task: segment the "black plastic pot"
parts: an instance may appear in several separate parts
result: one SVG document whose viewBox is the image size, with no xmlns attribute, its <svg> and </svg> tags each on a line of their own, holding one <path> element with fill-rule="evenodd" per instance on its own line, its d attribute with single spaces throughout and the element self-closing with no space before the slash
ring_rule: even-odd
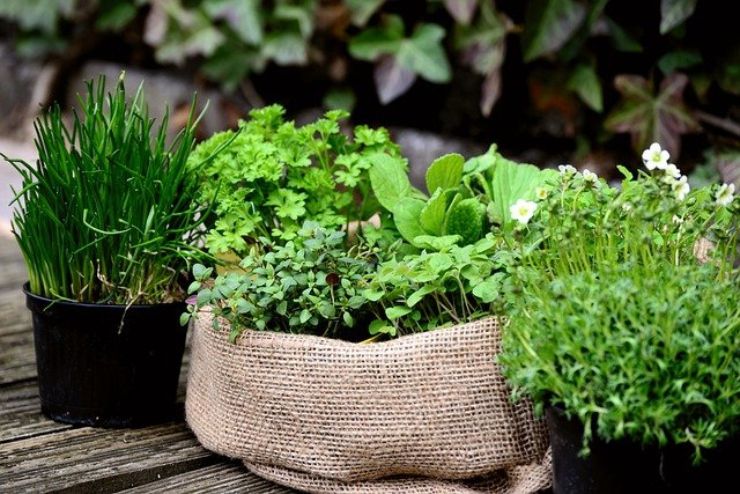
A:
<svg viewBox="0 0 740 494">
<path fill-rule="evenodd" d="M 582 446 L 583 425 L 580 421 L 567 418 L 562 410 L 549 407 L 546 412 L 553 457 L 553 494 L 570 494 L 701 493 L 728 492 L 736 482 L 735 472 L 740 446 L 737 436 L 705 454 L 705 461 L 698 466 L 692 464 L 692 448 L 683 445 L 660 448 L 642 447 L 639 443 L 623 440 L 606 442 L 594 437 L 590 444 L 590 454 L 585 457 L 578 456 Z"/>
<path fill-rule="evenodd" d="M 32 311 L 39 386 L 42 412 L 55 421 L 73 424 L 103 427 L 131 427 L 145 425 L 172 418 L 176 411 L 175 402 L 187 329 L 179 324 L 179 317 L 185 309 L 185 303 L 130 306 L 57 302 L 30 293 L 27 283 L 24 287 L 27 307 Z"/>
</svg>

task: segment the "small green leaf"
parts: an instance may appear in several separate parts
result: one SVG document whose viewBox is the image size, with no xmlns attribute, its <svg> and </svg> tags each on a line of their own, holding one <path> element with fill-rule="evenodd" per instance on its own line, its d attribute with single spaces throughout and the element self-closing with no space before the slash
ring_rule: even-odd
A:
<svg viewBox="0 0 740 494">
<path fill-rule="evenodd" d="M 197 281 L 193 281 L 188 287 L 187 292 L 188 294 L 192 294 L 199 290 L 202 286 L 201 282 Z"/>
<path fill-rule="evenodd" d="M 465 160 L 462 155 L 455 153 L 450 153 L 442 156 L 434 160 L 430 165 L 426 172 L 426 183 L 429 194 L 434 194 L 438 188 L 445 189 L 449 189 L 459 186 L 462 177 Z"/>
<path fill-rule="evenodd" d="M 308 309 L 303 309 L 300 313 L 299 319 L 301 324 L 305 324 L 310 318 L 311 320 L 311 314 Z"/>
<path fill-rule="evenodd" d="M 350 313 L 345 311 L 342 314 L 343 323 L 349 327 L 353 327 L 354 325 L 354 320 L 351 314 Z"/>
<path fill-rule="evenodd" d="M 456 245 L 460 242 L 461 238 L 459 235 L 441 235 L 439 236 L 423 235 L 414 238 L 412 244 L 420 248 L 436 250 L 437 251 L 445 251 Z"/>
<path fill-rule="evenodd" d="M 385 309 L 385 313 L 386 317 L 391 320 L 395 320 L 400 318 L 410 313 L 413 309 L 407 306 L 395 306 L 393 307 L 389 307 Z"/>
<path fill-rule="evenodd" d="M 502 284 L 502 280 L 504 276 L 502 273 L 497 273 L 477 285 L 473 289 L 473 294 L 484 303 L 491 303 L 499 297 Z"/>
<path fill-rule="evenodd" d="M 185 312 L 180 315 L 179 321 L 181 326 L 187 326 L 190 320 L 191 316 L 191 314 L 187 312 Z"/>
<path fill-rule="evenodd" d="M 366 25 L 371 16 L 378 10 L 385 0 L 344 0 L 350 12 L 352 23 L 356 26 L 362 27 Z"/>
<path fill-rule="evenodd" d="M 396 334 L 396 328 L 385 321 L 379 320 L 375 320 L 370 323 L 368 330 L 371 335 L 387 334 L 393 338 Z"/>
<path fill-rule="evenodd" d="M 423 299 L 427 295 L 432 293 L 437 289 L 431 285 L 424 285 L 419 289 L 414 292 L 407 298 L 406 302 L 409 307 L 413 307 Z"/>
</svg>

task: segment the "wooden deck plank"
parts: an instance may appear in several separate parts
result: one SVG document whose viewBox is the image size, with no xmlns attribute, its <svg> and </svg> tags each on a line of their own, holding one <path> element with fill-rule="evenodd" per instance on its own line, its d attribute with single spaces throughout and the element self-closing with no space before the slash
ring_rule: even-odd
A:
<svg viewBox="0 0 740 494">
<path fill-rule="evenodd" d="M 25 298 L 20 289 L 6 289 L 0 291 L 0 335 L 30 330 L 31 326 L 31 315 L 25 305 Z"/>
<path fill-rule="evenodd" d="M 33 332 L 29 330 L 7 334 L 0 334 L 0 381 L 0 386 L 10 384 L 16 382 L 35 378 L 37 374 L 33 344 Z"/>
<path fill-rule="evenodd" d="M 40 412 L 40 404 L 36 380 L 30 380 L 16 383 L 0 388 L 0 443 L 4 443 L 65 430 L 72 429 L 70 425 L 57 423 L 44 417 Z"/>
<path fill-rule="evenodd" d="M 77 492 L 113 492 L 216 463 L 220 459 L 201 447 L 182 421 L 138 429 L 112 430 L 85 428 L 77 428 L 0 444 L 0 483 L 7 492 L 46 492 L 51 490 Z"/>
<path fill-rule="evenodd" d="M 127 494 L 202 494 L 239 493 L 260 494 L 288 494 L 296 491 L 280 486 L 249 473 L 240 462 L 224 462 L 152 482 L 120 492 Z"/>
</svg>

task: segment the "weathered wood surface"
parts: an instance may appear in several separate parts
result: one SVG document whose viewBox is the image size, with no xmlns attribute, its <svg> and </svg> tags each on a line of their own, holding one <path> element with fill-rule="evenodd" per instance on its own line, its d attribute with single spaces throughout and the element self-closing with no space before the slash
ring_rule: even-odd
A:
<svg viewBox="0 0 740 494">
<path fill-rule="evenodd" d="M 31 322 L 20 287 L 26 277 L 22 259 L 11 239 L 0 236 L 0 493 L 44 492 L 97 493 L 117 492 L 140 493 L 214 493 L 231 492 L 283 494 L 295 491 L 278 486 L 249 473 L 241 464 L 213 454 L 201 447 L 180 416 L 173 422 L 144 428 L 117 430 L 75 427 L 50 421 L 40 413 Z M 180 401 L 184 399 L 188 357 L 187 353 L 181 376 Z"/>
</svg>

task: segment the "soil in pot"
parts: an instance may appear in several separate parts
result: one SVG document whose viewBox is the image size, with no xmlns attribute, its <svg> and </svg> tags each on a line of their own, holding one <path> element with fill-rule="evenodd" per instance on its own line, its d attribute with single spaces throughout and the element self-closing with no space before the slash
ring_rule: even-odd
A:
<svg viewBox="0 0 740 494">
<path fill-rule="evenodd" d="M 547 408 L 546 415 L 553 456 L 553 490 L 554 494 L 692 493 L 726 492 L 735 482 L 734 468 L 740 451 L 738 438 L 734 437 L 704 455 L 705 461 L 696 467 L 691 460 L 693 449 L 684 445 L 663 447 L 644 447 L 637 443 L 625 440 L 606 442 L 597 438 L 595 434 L 590 446 L 590 454 L 584 458 L 578 454 L 582 451 L 583 424 L 576 419 L 568 419 L 560 408 Z"/>
<path fill-rule="evenodd" d="M 29 293 L 27 283 L 24 287 L 27 306 L 32 311 L 39 386 L 42 412 L 48 417 L 56 421 L 78 425 L 105 427 L 125 427 L 140 426 L 170 419 L 178 412 L 175 402 L 187 329 L 179 325 L 179 316 L 185 309 L 185 303 L 126 306 L 57 302 Z"/>
</svg>

